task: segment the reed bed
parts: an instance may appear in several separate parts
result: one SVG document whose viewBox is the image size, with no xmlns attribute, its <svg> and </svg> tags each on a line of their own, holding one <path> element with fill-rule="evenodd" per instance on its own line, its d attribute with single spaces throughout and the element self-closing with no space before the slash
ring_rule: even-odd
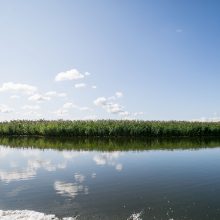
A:
<svg viewBox="0 0 220 220">
<path fill-rule="evenodd" d="M 18 121 L 2 122 L 0 124 L 0 136 L 34 136 L 57 137 L 82 137 L 80 136 L 89 137 L 198 137 L 211 136 L 220 137 L 220 122 L 198 122 L 176 121 L 148 121 L 114 120 L 81 121 L 62 121 L 64 120 L 51 121 L 41 120 L 37 121 L 17 120 Z"/>
</svg>

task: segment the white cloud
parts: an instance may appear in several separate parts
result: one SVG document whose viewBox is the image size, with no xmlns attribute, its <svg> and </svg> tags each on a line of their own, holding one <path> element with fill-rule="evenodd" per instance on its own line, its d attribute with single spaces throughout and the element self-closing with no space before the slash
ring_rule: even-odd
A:
<svg viewBox="0 0 220 220">
<path fill-rule="evenodd" d="M 86 86 L 86 84 L 84 83 L 78 83 L 80 84 L 75 84 L 75 88 L 85 88 Z"/>
<path fill-rule="evenodd" d="M 36 118 L 43 117 L 43 114 L 39 113 L 35 111 L 31 111 L 33 110 L 26 112 L 23 114 L 26 116 L 34 116 Z"/>
<path fill-rule="evenodd" d="M 115 114 L 120 113 L 125 111 L 123 109 L 124 107 L 116 103 L 109 103 L 106 107 L 107 112 Z"/>
<path fill-rule="evenodd" d="M 220 122 L 220 117 L 209 117 L 211 118 L 205 117 L 200 117 L 202 118 L 194 119 L 193 119 L 189 121 L 196 122 Z"/>
<path fill-rule="evenodd" d="M 21 108 L 24 110 L 36 110 L 40 109 L 40 106 L 38 105 L 25 105 Z"/>
<path fill-rule="evenodd" d="M 89 72 L 85 72 L 85 76 L 90 76 L 92 74 Z"/>
<path fill-rule="evenodd" d="M 117 98 L 122 98 L 123 97 L 123 93 L 121 92 L 116 92 L 115 94 Z"/>
<path fill-rule="evenodd" d="M 131 114 L 127 111 L 123 111 L 125 112 L 120 112 L 120 115 L 123 116 L 129 116 Z"/>
<path fill-rule="evenodd" d="M 68 110 L 64 109 L 59 109 L 53 112 L 51 112 L 58 116 L 63 116 L 68 114 Z"/>
<path fill-rule="evenodd" d="M 0 105 L 0 113 L 9 113 L 13 112 L 13 109 L 9 107 L 8 106 L 3 104 L 4 105 Z"/>
<path fill-rule="evenodd" d="M 77 108 L 81 111 L 90 111 L 92 110 L 88 107 L 79 107 Z"/>
<path fill-rule="evenodd" d="M 59 93 L 55 91 L 50 91 L 46 93 L 45 92 L 45 96 L 54 97 L 65 97 L 68 95 L 65 93 Z"/>
<path fill-rule="evenodd" d="M 5 91 L 14 92 L 19 92 L 27 94 L 32 94 L 37 91 L 37 88 L 34 86 L 33 86 L 26 84 L 15 83 L 11 82 L 6 82 L 8 83 L 3 83 L 3 84 L 0 88 L 0 92 L 7 92 Z"/>
<path fill-rule="evenodd" d="M 98 86 L 94 85 L 93 84 L 92 89 L 96 89 L 97 87 Z"/>
<path fill-rule="evenodd" d="M 55 91 L 50 91 L 44 94 L 47 96 L 53 96 L 57 95 L 57 92 Z"/>
<path fill-rule="evenodd" d="M 71 102 L 68 102 L 64 104 L 61 108 L 54 112 L 51 112 L 57 115 L 58 116 L 62 116 L 66 115 L 71 111 L 69 110 L 74 109 L 82 111 L 92 111 L 92 109 L 88 107 L 81 107 Z"/>
<path fill-rule="evenodd" d="M 98 98 L 94 101 L 94 104 L 97 106 L 99 106 L 106 110 L 107 112 L 115 114 L 122 112 L 123 112 L 123 106 L 122 106 L 117 103 L 111 102 L 111 101 L 109 102 L 107 98 L 103 97 L 100 97 Z"/>
<path fill-rule="evenodd" d="M 73 69 L 69 70 L 65 72 L 58 73 L 56 77 L 55 76 L 55 81 L 59 82 L 60 81 L 72 80 L 76 80 L 79 79 L 84 78 L 84 75 L 81 73 L 76 69 Z"/>
<path fill-rule="evenodd" d="M 63 107 L 65 109 L 75 108 L 76 106 L 76 105 L 70 102 L 68 102 L 64 104 Z"/>
<path fill-rule="evenodd" d="M 81 107 L 77 105 L 75 105 L 75 104 L 71 102 L 68 102 L 64 104 L 62 108 L 65 109 L 74 109 L 72 108 L 77 109 L 81 111 L 90 111 L 92 110 L 88 107 Z"/>
<path fill-rule="evenodd" d="M 58 93 L 58 97 L 67 97 L 67 94 L 65 93 Z"/>
<path fill-rule="evenodd" d="M 99 117 L 96 115 L 88 115 L 84 117 L 83 120 L 95 120 Z"/>
<path fill-rule="evenodd" d="M 28 98 L 30 101 L 38 101 L 36 102 L 49 101 L 51 98 L 49 96 L 45 96 L 40 94 L 35 94 L 31 96 Z"/>
<path fill-rule="evenodd" d="M 132 114 L 135 116 L 143 115 L 145 113 L 143 112 L 136 112 Z"/>
<path fill-rule="evenodd" d="M 133 117 L 138 116 L 144 114 L 143 112 L 137 112 L 133 113 L 126 111 L 122 105 L 118 103 L 117 102 L 118 98 L 122 98 L 123 97 L 123 93 L 121 92 L 117 92 L 116 91 L 115 96 L 111 96 L 107 98 L 105 97 L 100 97 L 94 100 L 94 105 L 98 106 L 104 109 L 106 112 L 114 114 L 117 114 L 124 117 L 124 118 L 121 119 L 130 119 L 132 115 Z M 134 117 L 133 119 L 135 119 Z"/>
<path fill-rule="evenodd" d="M 107 99 L 104 97 L 100 97 L 98 98 L 94 101 L 94 104 L 97 106 L 103 106 L 107 104 Z"/>
<path fill-rule="evenodd" d="M 21 97 L 17 95 L 13 95 L 9 97 L 11 98 L 9 99 L 19 99 Z"/>
</svg>

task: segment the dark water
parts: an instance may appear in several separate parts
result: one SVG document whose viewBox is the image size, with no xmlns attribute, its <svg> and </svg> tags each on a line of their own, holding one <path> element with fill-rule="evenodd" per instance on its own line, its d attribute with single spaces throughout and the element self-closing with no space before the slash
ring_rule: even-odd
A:
<svg viewBox="0 0 220 220">
<path fill-rule="evenodd" d="M 79 216 L 77 219 L 95 219 L 112 220 L 135 219 L 182 220 L 187 219 L 204 220 L 220 219 L 220 148 L 217 142 L 210 144 L 199 142 L 201 146 L 191 147 L 185 142 L 186 147 L 181 143 L 181 148 L 176 144 L 176 149 L 171 143 L 167 142 L 167 147 L 161 144 L 165 150 L 160 150 L 160 142 L 156 142 L 156 150 L 152 147 L 140 150 L 131 149 L 132 143 L 128 142 L 129 148 L 125 151 L 126 141 L 120 151 L 120 144 L 114 151 L 99 151 L 102 145 L 100 141 L 90 152 L 83 144 L 80 149 L 77 144 L 77 149 L 63 146 L 58 141 L 55 149 L 50 149 L 46 143 L 39 140 L 39 149 L 36 144 L 19 140 L 10 142 L 1 142 L 0 151 L 0 210 L 32 210 L 49 214 L 55 214 L 58 218 Z M 132 213 L 140 213 L 140 218 L 132 217 Z M 86 142 L 89 147 L 91 142 Z M 25 144 L 31 144 L 29 148 Z"/>
</svg>

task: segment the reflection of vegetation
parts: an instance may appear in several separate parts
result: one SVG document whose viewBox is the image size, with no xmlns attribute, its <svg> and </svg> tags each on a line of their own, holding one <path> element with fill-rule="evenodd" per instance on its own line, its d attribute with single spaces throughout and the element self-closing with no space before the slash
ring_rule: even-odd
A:
<svg viewBox="0 0 220 220">
<path fill-rule="evenodd" d="M 40 136 L 55 136 L 64 137 L 86 136 L 93 137 L 97 136 L 102 137 L 113 137 L 118 136 L 135 137 L 139 136 L 144 137 L 177 137 L 214 136 L 220 136 L 220 123 L 210 122 L 195 122 L 173 121 L 166 122 L 156 121 L 124 121 L 126 120 L 119 121 L 109 120 L 87 121 L 47 121 L 41 120 L 39 121 L 18 121 L 4 122 L 0 123 L 0 135 L 17 135 Z"/>
<path fill-rule="evenodd" d="M 201 148 L 216 147 L 220 146 L 220 139 L 212 138 L 183 138 L 161 139 L 129 138 L 67 138 L 59 138 L 29 137 L 2 137 L 0 140 L 0 145 L 3 145 L 13 147 L 21 147 L 25 148 L 27 147 L 34 148 L 47 149 L 70 150 L 90 150 L 107 151 L 120 150 L 118 151 L 127 150 L 138 150 L 171 149 L 196 149 Z"/>
</svg>

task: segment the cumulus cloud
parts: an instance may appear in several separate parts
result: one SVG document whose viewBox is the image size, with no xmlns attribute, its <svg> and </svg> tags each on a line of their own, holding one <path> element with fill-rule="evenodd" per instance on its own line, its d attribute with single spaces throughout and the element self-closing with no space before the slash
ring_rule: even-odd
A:
<svg viewBox="0 0 220 220">
<path fill-rule="evenodd" d="M 100 97 L 98 98 L 94 101 L 94 104 L 97 106 L 103 106 L 107 105 L 107 99 L 104 97 Z"/>
<path fill-rule="evenodd" d="M 73 85 L 76 87 L 74 88 L 85 88 L 86 86 L 86 84 L 84 83 L 81 83 Z"/>
<path fill-rule="evenodd" d="M 97 98 L 94 102 L 94 103 L 97 107 L 98 106 L 102 107 L 104 109 L 109 113 L 117 114 L 118 113 L 123 112 L 123 109 L 124 107 L 117 103 L 115 103 L 104 97 L 101 97 Z"/>
<path fill-rule="evenodd" d="M 83 120 L 97 120 L 98 116 L 96 115 L 88 115 L 84 117 Z"/>
<path fill-rule="evenodd" d="M 106 106 L 107 112 L 115 114 L 124 112 L 123 107 L 124 109 L 124 107 L 117 103 L 110 103 Z"/>
<path fill-rule="evenodd" d="M 117 98 L 122 98 L 123 97 L 123 93 L 121 92 L 116 92 L 115 94 Z"/>
<path fill-rule="evenodd" d="M 35 101 L 40 102 L 47 101 L 51 100 L 51 97 L 39 94 L 35 94 L 31 96 L 28 98 L 30 101 Z"/>
<path fill-rule="evenodd" d="M 200 117 L 202 118 L 194 119 L 193 119 L 189 121 L 196 122 L 220 122 L 220 117 L 208 117 L 210 118 L 206 117 Z"/>
<path fill-rule="evenodd" d="M 64 109 L 59 109 L 53 112 L 52 113 L 58 116 L 63 116 L 68 114 L 68 110 Z"/>
<path fill-rule="evenodd" d="M 67 94 L 65 93 L 59 93 L 55 91 L 50 91 L 46 93 L 45 92 L 45 96 L 54 97 L 67 97 Z"/>
<path fill-rule="evenodd" d="M 85 76 L 90 76 L 92 74 L 89 72 L 85 72 Z"/>
<path fill-rule="evenodd" d="M 25 105 L 21 108 L 24 110 L 36 110 L 40 109 L 40 106 L 38 105 Z"/>
<path fill-rule="evenodd" d="M 15 83 L 11 82 L 6 82 L 8 83 L 3 83 L 1 87 L 0 88 L 0 92 L 7 92 L 5 91 L 14 92 L 20 92 L 26 94 L 30 94 L 28 95 L 32 94 L 37 91 L 37 88 L 34 86 L 26 84 Z"/>
<path fill-rule="evenodd" d="M 124 116 L 129 116 L 131 113 L 127 111 L 124 111 L 119 113 L 121 114 L 119 115 Z"/>
<path fill-rule="evenodd" d="M 9 97 L 11 98 L 9 99 L 19 99 L 21 97 L 17 95 L 13 95 Z"/>
<path fill-rule="evenodd" d="M 69 70 L 65 72 L 61 72 L 56 75 L 55 80 L 55 81 L 59 82 L 60 81 L 75 80 L 84 78 L 84 75 L 81 73 L 76 69 L 73 69 Z"/>
<path fill-rule="evenodd" d="M 141 112 L 137 112 L 133 113 L 126 111 L 122 105 L 118 103 L 117 102 L 118 99 L 123 97 L 123 93 L 121 92 L 117 92 L 116 91 L 115 96 L 111 96 L 107 98 L 105 97 L 98 97 L 98 98 L 94 100 L 94 105 L 95 105 L 104 109 L 105 111 L 109 113 L 116 114 L 123 117 L 122 119 L 136 119 L 134 118 L 145 113 Z"/>
<path fill-rule="evenodd" d="M 43 117 L 43 114 L 33 110 L 29 110 L 29 111 L 23 113 L 22 115 L 26 118 L 27 117 L 29 119 L 31 117 L 35 119 L 38 119 Z M 22 119 L 24 119 L 23 117 Z"/>
<path fill-rule="evenodd" d="M 70 102 L 68 102 L 64 104 L 63 107 L 65 109 L 69 109 L 77 107 L 76 106 L 76 105 Z"/>
<path fill-rule="evenodd" d="M 0 113 L 9 113 L 13 112 L 13 109 L 9 107 L 8 106 L 3 104 L 4 105 L 0 105 Z"/>
<path fill-rule="evenodd" d="M 63 112 L 64 110 L 65 114 L 68 113 L 69 110 L 72 109 L 76 109 L 82 111 L 90 111 L 92 110 L 88 107 L 81 107 L 71 102 L 68 102 L 64 104 L 59 110 L 59 112 Z"/>
<path fill-rule="evenodd" d="M 135 116 L 143 115 L 145 113 L 143 112 L 136 112 L 132 114 Z"/>
<path fill-rule="evenodd" d="M 90 111 L 93 110 L 88 107 L 79 107 L 78 105 L 78 109 L 81 111 Z"/>
<path fill-rule="evenodd" d="M 71 102 L 66 102 L 68 103 L 65 103 L 62 107 L 57 110 L 53 112 L 51 112 L 58 116 L 64 116 L 68 114 L 70 109 L 76 108 L 75 107 L 76 105 Z"/>
</svg>

